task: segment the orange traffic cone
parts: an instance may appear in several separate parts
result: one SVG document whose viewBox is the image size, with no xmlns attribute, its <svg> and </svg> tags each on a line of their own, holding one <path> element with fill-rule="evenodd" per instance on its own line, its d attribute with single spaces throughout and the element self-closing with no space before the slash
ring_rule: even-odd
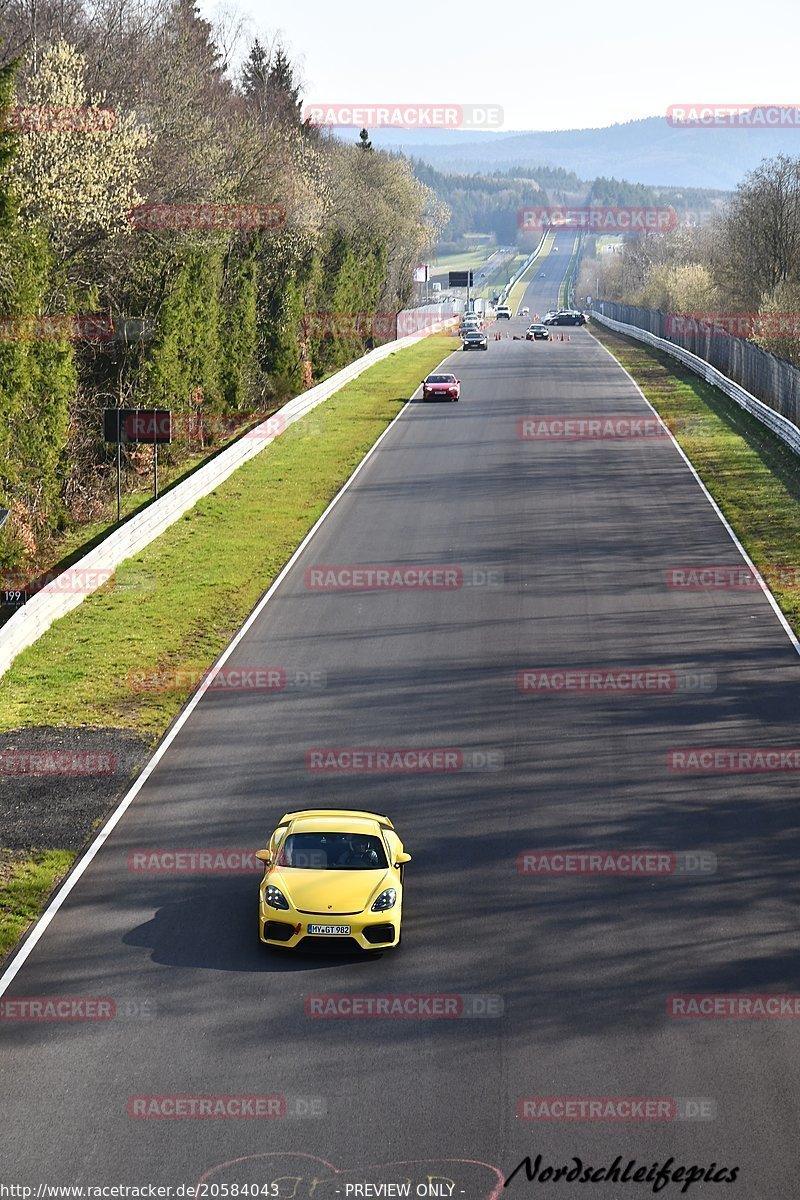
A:
<svg viewBox="0 0 800 1200">
<path fill-rule="evenodd" d="M 564 336 L 562 331 L 560 338 L 561 342 L 564 342 Z"/>
<path fill-rule="evenodd" d="M 570 342 L 571 340 L 571 335 L 568 334 L 567 337 L 567 341 Z"/>
</svg>

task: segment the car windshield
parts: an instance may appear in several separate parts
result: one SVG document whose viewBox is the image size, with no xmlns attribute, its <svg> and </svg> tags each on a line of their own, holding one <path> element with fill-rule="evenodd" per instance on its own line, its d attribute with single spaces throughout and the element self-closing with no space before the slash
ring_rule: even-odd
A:
<svg viewBox="0 0 800 1200">
<path fill-rule="evenodd" d="M 279 867 L 322 870 L 364 870 L 385 869 L 388 864 L 382 841 L 378 836 L 353 833 L 316 832 L 290 834 L 281 848 L 277 863 Z"/>
<path fill-rule="evenodd" d="M 445 383 L 451 383 L 455 382 L 455 377 L 452 375 L 429 375 L 425 382 L 430 384 Z"/>
</svg>

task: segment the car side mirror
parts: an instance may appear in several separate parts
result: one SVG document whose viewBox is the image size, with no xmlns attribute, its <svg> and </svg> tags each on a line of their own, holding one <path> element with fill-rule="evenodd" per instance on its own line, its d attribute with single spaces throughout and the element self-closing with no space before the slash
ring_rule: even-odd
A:
<svg viewBox="0 0 800 1200">
<path fill-rule="evenodd" d="M 255 857 L 266 864 L 269 864 L 271 861 L 270 851 L 267 849 L 263 849 L 255 852 Z"/>
<path fill-rule="evenodd" d="M 411 861 L 412 856 L 407 853 L 403 852 L 396 855 L 396 861 L 395 865 L 399 866 Z"/>
<path fill-rule="evenodd" d="M 460 379 L 456 379 L 456 384 L 459 385 L 461 384 L 461 380 Z"/>
</svg>

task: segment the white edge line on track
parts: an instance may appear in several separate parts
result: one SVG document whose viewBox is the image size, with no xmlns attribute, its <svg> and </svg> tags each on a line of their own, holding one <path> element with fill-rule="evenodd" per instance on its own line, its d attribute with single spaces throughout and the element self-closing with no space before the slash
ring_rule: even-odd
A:
<svg viewBox="0 0 800 1200">
<path fill-rule="evenodd" d="M 187 703 L 129 790 L 109 816 L 93 841 L 88 844 L 78 861 L 56 894 L 49 903 L 0 977 L 0 997 L 4 994 L 45 932 L 54 917 L 85 871 L 144 785 L 197 706 L 218 672 L 258 618 L 299 557 L 385 438 L 404 414 L 420 390 L 417 386 L 410 397 L 373 444 L 298 546 L 264 595 L 236 634 L 210 669 L 204 681 Z M 452 356 L 454 350 L 443 358 L 434 371 Z"/>
<path fill-rule="evenodd" d="M 800 643 L 773 595 L 733 529 L 686 454 L 671 431 L 630 373 L 606 346 L 588 330 L 597 343 L 612 359 L 628 379 L 664 428 L 678 453 L 690 471 L 695 480 L 761 588 L 797 654 L 800 655 Z"/>
</svg>

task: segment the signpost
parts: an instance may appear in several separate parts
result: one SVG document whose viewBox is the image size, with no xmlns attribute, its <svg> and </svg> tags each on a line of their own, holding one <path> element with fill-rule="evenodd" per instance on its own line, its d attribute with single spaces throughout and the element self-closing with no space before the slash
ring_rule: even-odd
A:
<svg viewBox="0 0 800 1200">
<path fill-rule="evenodd" d="M 24 604 L 27 598 L 27 590 L 23 587 L 14 587 L 12 582 L 11 586 L 4 586 L 0 595 L 0 604 L 4 607 L 18 608 Z M 0 530 L 7 520 L 10 514 L 10 510 L 4 508 L 0 508 Z"/>
<path fill-rule="evenodd" d="M 154 498 L 158 499 L 158 444 L 170 444 L 172 440 L 172 410 L 150 409 L 119 409 L 104 409 L 103 419 L 104 441 L 117 446 L 117 524 L 121 515 L 121 445 L 126 444 L 149 444 L 153 446 L 154 475 Z"/>
<path fill-rule="evenodd" d="M 467 295 L 465 311 L 470 311 L 470 291 L 474 282 L 472 269 L 465 271 L 449 271 L 449 288 L 467 288 Z"/>
<path fill-rule="evenodd" d="M 415 282 L 421 283 L 425 283 L 425 299 L 427 304 L 428 298 L 428 287 L 430 270 L 429 263 L 416 266 L 413 270 L 413 278 Z"/>
</svg>

